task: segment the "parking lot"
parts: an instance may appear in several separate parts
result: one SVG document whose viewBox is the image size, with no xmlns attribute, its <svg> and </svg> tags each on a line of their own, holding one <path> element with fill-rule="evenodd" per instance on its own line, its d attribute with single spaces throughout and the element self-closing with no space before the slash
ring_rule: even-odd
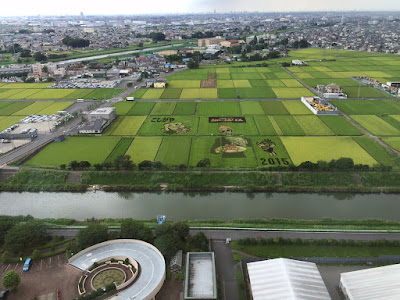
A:
<svg viewBox="0 0 400 300">
<path fill-rule="evenodd" d="M 61 254 L 55 256 L 34 261 L 29 271 L 24 273 L 22 270 L 24 261 L 16 263 L 6 264 L 0 263 L 0 274 L 2 278 L 6 272 L 13 270 L 20 274 L 21 278 L 21 283 L 17 290 L 18 292 L 10 294 L 9 300 L 28 299 L 32 299 L 35 297 L 60 290 L 62 299 L 72 299 L 78 296 L 77 287 L 78 282 L 82 272 L 69 265 L 65 254 Z M 2 288 L 2 280 L 0 280 L 0 288 Z"/>
</svg>

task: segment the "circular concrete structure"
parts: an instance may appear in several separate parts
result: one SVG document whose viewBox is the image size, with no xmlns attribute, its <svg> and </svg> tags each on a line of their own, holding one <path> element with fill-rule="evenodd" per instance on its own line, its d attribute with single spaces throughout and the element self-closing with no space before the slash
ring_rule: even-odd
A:
<svg viewBox="0 0 400 300">
<path fill-rule="evenodd" d="M 140 266 L 140 274 L 133 284 L 118 292 L 119 299 L 138 299 L 149 300 L 154 298 L 161 288 L 164 282 L 166 274 L 164 258 L 157 248 L 150 244 L 140 240 L 122 239 L 103 242 L 90 247 L 78 253 L 69 259 L 69 264 L 85 272 L 93 263 L 109 257 L 127 257 L 136 261 Z M 124 284 L 117 288 L 125 288 Z"/>
</svg>

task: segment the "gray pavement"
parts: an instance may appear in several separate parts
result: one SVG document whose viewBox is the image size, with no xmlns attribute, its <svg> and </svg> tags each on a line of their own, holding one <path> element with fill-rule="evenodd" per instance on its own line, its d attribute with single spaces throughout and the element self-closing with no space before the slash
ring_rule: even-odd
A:
<svg viewBox="0 0 400 300">
<path fill-rule="evenodd" d="M 236 279 L 235 278 L 235 266 L 233 261 L 231 245 L 225 243 L 225 240 L 212 240 L 212 250 L 215 254 L 216 265 L 216 269 L 217 275 L 221 282 L 224 293 L 224 299 L 229 300 L 239 300 L 238 288 Z"/>
<path fill-rule="evenodd" d="M 393 240 L 400 240 L 400 233 L 369 232 L 317 232 L 295 231 L 266 231 L 244 230 L 222 230 L 214 229 L 216 230 L 202 229 L 191 229 L 189 234 L 193 235 L 199 232 L 203 232 L 209 239 L 223 240 L 227 238 L 234 240 L 246 238 L 255 238 L 259 237 L 264 238 L 274 238 L 278 236 L 285 238 L 320 239 L 334 238 L 338 240 L 343 239 L 349 239 L 366 241 L 382 239 Z M 49 229 L 48 231 L 52 236 L 60 235 L 67 237 L 75 237 L 79 229 L 62 228 L 64 229 Z"/>
</svg>

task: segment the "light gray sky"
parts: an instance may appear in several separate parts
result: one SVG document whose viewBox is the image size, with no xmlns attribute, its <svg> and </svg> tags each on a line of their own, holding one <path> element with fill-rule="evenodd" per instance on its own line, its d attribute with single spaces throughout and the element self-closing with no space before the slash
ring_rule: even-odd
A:
<svg viewBox="0 0 400 300">
<path fill-rule="evenodd" d="M 248 11 L 282 12 L 307 11 L 347 11 L 351 10 L 370 11 L 376 10 L 383 11 L 400 11 L 400 0 L 295 0 L 184 0 L 152 0 L 148 1 L 138 0 L 116 0 L 112 1 L 86 0 L 69 0 L 65 1 L 43 0 L 18 0 L 17 2 L 7 1 L 2 1 L 0 8 L 0 16 L 45 15 L 77 15 L 81 12 L 88 15 L 99 14 L 103 15 L 124 14 L 128 14 L 132 15 L 139 14 L 182 13 L 211 12 L 215 9 L 217 12 Z"/>
</svg>

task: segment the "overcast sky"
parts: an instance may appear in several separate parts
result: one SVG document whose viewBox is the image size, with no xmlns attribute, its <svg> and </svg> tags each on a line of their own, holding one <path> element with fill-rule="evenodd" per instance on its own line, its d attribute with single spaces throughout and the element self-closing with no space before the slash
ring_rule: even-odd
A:
<svg viewBox="0 0 400 300">
<path fill-rule="evenodd" d="M 138 0 L 116 0 L 112 1 L 86 0 L 69 0 L 65 1 L 43 0 L 19 0 L 15 2 L 2 0 L 0 8 L 0 16 L 43 15 L 76 15 L 82 12 L 87 15 L 102 14 L 100 15 L 128 14 L 132 15 L 139 14 L 185 13 L 202 12 L 211 12 L 215 10 L 221 13 L 235 11 L 254 11 L 277 12 L 306 11 L 338 11 L 359 10 L 400 11 L 400 0 L 394 0 L 296 0 L 186 0 L 152 0 L 148 1 Z"/>
</svg>

